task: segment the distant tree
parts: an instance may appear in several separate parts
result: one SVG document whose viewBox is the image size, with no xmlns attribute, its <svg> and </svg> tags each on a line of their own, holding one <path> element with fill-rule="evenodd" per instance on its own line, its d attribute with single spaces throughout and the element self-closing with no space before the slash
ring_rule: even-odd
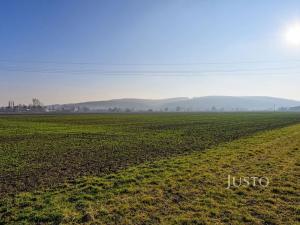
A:
<svg viewBox="0 0 300 225">
<path fill-rule="evenodd" d="M 87 107 L 82 107 L 81 111 L 84 112 L 89 112 L 91 110 Z"/>
<path fill-rule="evenodd" d="M 35 98 L 33 98 L 32 101 L 33 107 L 38 107 L 42 106 L 42 104 L 39 99 Z"/>
<path fill-rule="evenodd" d="M 282 107 L 278 108 L 278 111 L 288 111 L 289 109 L 285 107 Z"/>
</svg>

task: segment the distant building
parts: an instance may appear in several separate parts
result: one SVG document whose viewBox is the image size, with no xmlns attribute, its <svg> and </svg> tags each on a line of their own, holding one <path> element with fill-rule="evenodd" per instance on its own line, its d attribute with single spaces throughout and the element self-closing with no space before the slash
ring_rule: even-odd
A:
<svg viewBox="0 0 300 225">
<path fill-rule="evenodd" d="M 42 104 L 38 99 L 34 98 L 31 105 L 26 105 L 18 104 L 20 105 L 15 105 L 15 102 L 12 100 L 9 101 L 7 107 L 0 107 L 0 112 L 3 113 L 32 113 L 30 112 L 37 113 L 41 113 L 46 111 L 46 107 L 42 106 Z"/>
</svg>

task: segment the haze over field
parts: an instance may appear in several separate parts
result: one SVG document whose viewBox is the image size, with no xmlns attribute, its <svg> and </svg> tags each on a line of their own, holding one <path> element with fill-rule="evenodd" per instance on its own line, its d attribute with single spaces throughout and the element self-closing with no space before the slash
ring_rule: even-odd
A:
<svg viewBox="0 0 300 225">
<path fill-rule="evenodd" d="M 160 99 L 181 96 L 193 97 L 198 96 L 271 96 L 299 100 L 300 66 L 300 2 L 295 0 L 283 1 L 279 0 L 253 1 L 200 1 L 196 0 L 184 1 L 179 0 L 151 1 L 128 0 L 102 1 L 95 0 L 85 1 L 73 1 L 63 0 L 43 1 L 34 0 L 30 1 L 0 1 L 0 105 L 7 105 L 8 100 L 13 100 L 18 103 L 29 103 L 34 96 L 40 99 L 46 104 L 61 104 L 71 102 L 82 102 L 124 98 Z"/>
</svg>

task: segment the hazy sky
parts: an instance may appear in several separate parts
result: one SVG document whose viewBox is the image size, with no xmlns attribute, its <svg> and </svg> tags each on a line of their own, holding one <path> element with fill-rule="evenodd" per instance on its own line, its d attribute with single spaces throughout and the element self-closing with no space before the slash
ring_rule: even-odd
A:
<svg viewBox="0 0 300 225">
<path fill-rule="evenodd" d="M 140 98 L 159 98 L 185 96 L 189 97 L 209 95 L 258 95 L 282 97 L 300 100 L 300 24 L 300 1 L 265 0 L 151 0 L 45 0 L 0 0 L 0 105 L 6 105 L 8 100 L 14 99 L 16 103 L 29 103 L 32 97 L 37 97 L 46 104 L 133 97 Z"/>
</svg>

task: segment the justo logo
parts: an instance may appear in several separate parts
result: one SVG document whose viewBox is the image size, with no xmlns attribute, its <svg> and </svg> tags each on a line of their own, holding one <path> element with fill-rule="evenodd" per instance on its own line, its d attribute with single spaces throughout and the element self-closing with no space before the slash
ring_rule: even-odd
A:
<svg viewBox="0 0 300 225">
<path fill-rule="evenodd" d="M 241 177 L 237 178 L 233 176 L 229 175 L 228 176 L 227 185 L 226 189 L 230 189 L 231 187 L 235 187 L 235 188 L 252 186 L 255 187 L 257 186 L 266 187 L 269 185 L 269 179 L 266 177 Z"/>
</svg>

